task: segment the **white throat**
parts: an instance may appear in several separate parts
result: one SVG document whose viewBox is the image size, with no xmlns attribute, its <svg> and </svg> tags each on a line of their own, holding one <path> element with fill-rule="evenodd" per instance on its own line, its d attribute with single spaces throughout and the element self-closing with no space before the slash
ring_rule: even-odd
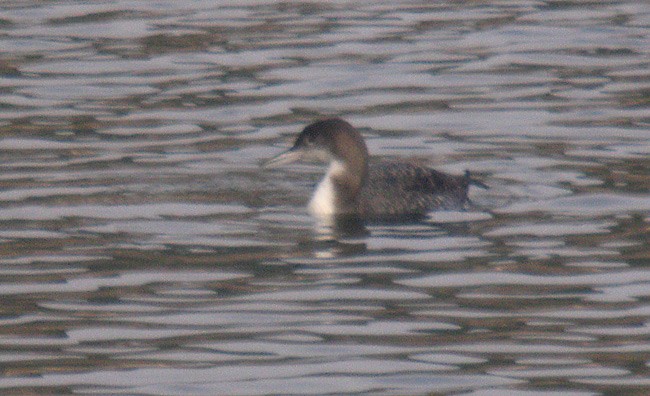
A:
<svg viewBox="0 0 650 396">
<path fill-rule="evenodd" d="M 325 218 L 331 217 L 338 212 L 336 205 L 336 193 L 332 178 L 340 175 L 347 171 L 344 163 L 333 159 L 330 163 L 327 173 L 318 185 L 314 193 L 308 206 L 310 213 L 316 217 Z"/>
</svg>

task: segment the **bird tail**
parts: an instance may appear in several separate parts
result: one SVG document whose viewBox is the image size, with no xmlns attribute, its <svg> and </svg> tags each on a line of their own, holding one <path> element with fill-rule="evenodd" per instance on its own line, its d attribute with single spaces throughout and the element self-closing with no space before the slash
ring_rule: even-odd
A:
<svg viewBox="0 0 650 396">
<path fill-rule="evenodd" d="M 490 187 L 484 183 L 472 178 L 469 170 L 465 170 L 465 178 L 468 184 L 470 185 L 474 185 L 481 188 L 485 189 L 489 189 Z"/>
</svg>

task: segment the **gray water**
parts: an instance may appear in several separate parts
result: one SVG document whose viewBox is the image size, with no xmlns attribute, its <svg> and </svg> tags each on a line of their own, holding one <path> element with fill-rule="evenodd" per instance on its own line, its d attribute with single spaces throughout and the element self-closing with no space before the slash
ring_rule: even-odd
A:
<svg viewBox="0 0 650 396">
<path fill-rule="evenodd" d="M 646 395 L 650 390 L 650 5 L 644 1 L 381 2 L 162 1 L 23 1 L 4 1 L 0 7 L 0 394 L 256 395 L 277 394 Z M 322 238 L 304 207 L 323 169 L 309 164 L 268 170 L 258 164 L 285 149 L 306 123 L 331 115 L 343 117 L 361 129 L 374 156 L 409 157 L 456 175 L 468 169 L 491 189 L 472 189 L 473 210 L 435 213 L 419 224 L 368 225 L 366 235 Z"/>
</svg>

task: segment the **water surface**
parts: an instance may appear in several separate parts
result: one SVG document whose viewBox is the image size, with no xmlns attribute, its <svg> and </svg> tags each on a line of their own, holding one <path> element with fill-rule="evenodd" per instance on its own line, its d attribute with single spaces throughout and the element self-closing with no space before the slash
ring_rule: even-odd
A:
<svg viewBox="0 0 650 396">
<path fill-rule="evenodd" d="M 368 2 L 163 1 L 5 2 L 0 8 L 0 289 L 2 301 L 0 320 L 0 389 L 3 394 L 255 395 L 276 394 L 340 394 L 573 395 L 646 394 L 650 388 L 650 248 L 650 6 L 637 1 L 442 2 Z M 435 213 L 422 223 L 368 226 L 367 234 L 324 240 L 303 207 L 323 170 L 309 164 L 265 171 L 259 164 L 287 147 L 296 133 L 315 118 L 341 116 L 361 129 L 374 156 L 413 158 L 457 175 L 467 169 L 492 188 L 470 191 L 475 207 L 466 213 Z"/>
</svg>

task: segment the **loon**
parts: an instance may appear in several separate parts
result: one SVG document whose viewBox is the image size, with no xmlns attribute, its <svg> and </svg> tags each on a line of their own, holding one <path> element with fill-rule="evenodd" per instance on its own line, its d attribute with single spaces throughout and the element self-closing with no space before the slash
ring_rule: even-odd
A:
<svg viewBox="0 0 650 396">
<path fill-rule="evenodd" d="M 354 216 L 367 221 L 380 221 L 423 218 L 428 212 L 436 210 L 463 210 L 468 203 L 468 186 L 473 183 L 467 171 L 464 176 L 455 176 L 407 162 L 383 162 L 370 164 L 367 147 L 360 133 L 349 123 L 339 118 L 331 118 L 315 122 L 305 127 L 299 135 L 290 149 L 268 160 L 263 166 L 268 167 L 292 163 L 304 159 L 313 159 L 329 163 L 329 168 L 325 176 L 318 185 L 308 206 L 310 213 L 319 219 L 330 219 L 342 216 Z"/>
</svg>

